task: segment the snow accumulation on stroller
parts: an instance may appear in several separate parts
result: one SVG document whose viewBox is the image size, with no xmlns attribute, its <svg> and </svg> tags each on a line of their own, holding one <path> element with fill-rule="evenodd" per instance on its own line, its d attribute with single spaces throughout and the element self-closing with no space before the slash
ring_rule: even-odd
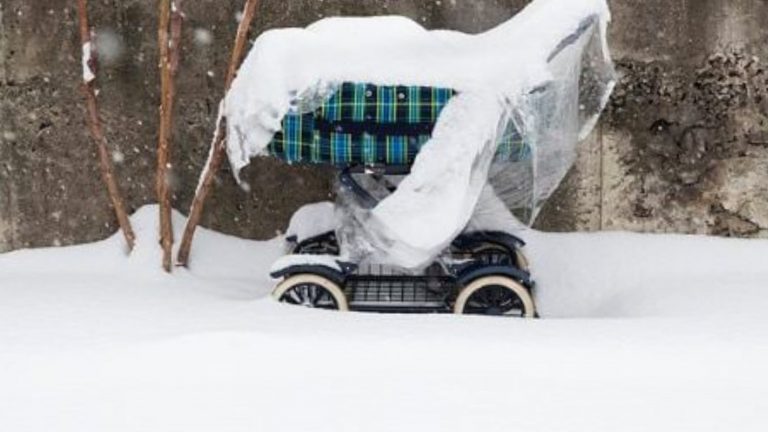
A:
<svg viewBox="0 0 768 432">
<path fill-rule="evenodd" d="M 513 233 L 531 222 L 574 162 L 576 143 L 590 132 L 613 87 L 614 73 L 605 38 L 609 13 L 604 0 L 537 0 L 512 20 L 484 34 L 471 36 L 449 31 L 427 31 L 408 19 L 394 17 L 325 19 L 307 28 L 269 31 L 257 39 L 224 103 L 228 132 L 228 154 L 236 174 L 253 156 L 268 155 L 292 164 L 329 165 L 340 169 L 336 203 L 313 204 L 297 211 L 286 234 L 291 253 L 275 262 L 270 275 L 280 281 L 272 295 L 280 302 L 323 309 L 386 312 L 441 312 L 528 317 L 536 316 L 530 267 L 522 251 L 525 242 Z"/>
</svg>

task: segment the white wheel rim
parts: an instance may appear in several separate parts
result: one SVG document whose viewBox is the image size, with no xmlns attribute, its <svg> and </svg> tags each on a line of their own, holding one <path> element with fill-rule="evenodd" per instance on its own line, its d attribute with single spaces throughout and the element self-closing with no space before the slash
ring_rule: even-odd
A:
<svg viewBox="0 0 768 432">
<path fill-rule="evenodd" d="M 527 257 L 520 249 L 516 249 L 515 252 L 519 266 L 519 268 L 525 271 L 530 271 L 530 263 Z"/>
<path fill-rule="evenodd" d="M 501 276 L 488 276 L 479 278 L 471 283 L 463 289 L 461 291 L 454 305 L 454 313 L 458 314 L 462 314 L 471 296 L 481 289 L 490 286 L 501 286 L 514 292 L 519 297 L 523 304 L 524 309 L 523 318 L 534 318 L 535 314 L 535 308 L 533 300 L 527 289 L 519 283 L 507 277 Z"/>
<path fill-rule="evenodd" d="M 345 295 L 339 286 L 333 282 L 321 276 L 312 274 L 300 274 L 286 278 L 273 289 L 272 296 L 275 300 L 279 301 L 287 291 L 299 285 L 308 284 L 312 284 L 320 286 L 326 290 L 333 298 L 336 302 L 339 311 L 348 311 L 349 309 L 347 300 Z"/>
</svg>

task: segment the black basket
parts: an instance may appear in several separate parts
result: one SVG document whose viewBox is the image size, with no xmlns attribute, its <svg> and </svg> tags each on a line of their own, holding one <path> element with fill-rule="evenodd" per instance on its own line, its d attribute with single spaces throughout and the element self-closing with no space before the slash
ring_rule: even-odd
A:
<svg viewBox="0 0 768 432">
<path fill-rule="evenodd" d="M 390 311 L 394 309 L 401 312 L 427 312 L 446 311 L 450 310 L 450 305 L 456 294 L 457 289 L 454 278 L 447 274 L 438 266 L 432 266 L 426 270 L 415 274 L 394 267 L 379 265 L 361 265 L 356 272 L 348 277 L 345 286 L 345 294 L 351 307 L 356 310 L 378 311 L 385 310 Z"/>
</svg>

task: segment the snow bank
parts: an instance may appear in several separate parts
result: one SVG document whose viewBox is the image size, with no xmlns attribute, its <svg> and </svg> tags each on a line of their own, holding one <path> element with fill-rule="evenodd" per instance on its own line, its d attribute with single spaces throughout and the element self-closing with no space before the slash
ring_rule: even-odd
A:
<svg viewBox="0 0 768 432">
<path fill-rule="evenodd" d="M 236 175 L 254 157 L 262 154 L 288 112 L 306 109 L 307 101 L 327 94 L 343 82 L 362 82 L 380 85 L 413 85 L 451 88 L 460 92 L 445 107 L 430 139 L 417 158 L 410 174 L 395 193 L 371 211 L 353 211 L 350 225 L 361 227 L 349 248 L 351 255 L 372 256 L 379 262 L 408 267 L 424 266 L 466 226 L 487 181 L 497 143 L 512 123 L 534 147 L 534 156 L 522 166 L 493 170 L 495 179 L 508 179 L 511 173 L 523 172 L 532 178 L 513 179 L 519 184 L 530 185 L 521 191 L 507 188 L 507 206 L 528 208 L 528 222 L 562 179 L 574 159 L 576 141 L 588 133 L 609 94 L 613 78 L 605 35 L 610 15 L 605 0 L 536 0 L 513 19 L 483 34 L 469 35 L 448 31 L 428 31 L 411 20 L 399 17 L 324 19 L 304 29 L 283 29 L 266 32 L 257 39 L 225 100 L 225 114 L 228 124 L 228 155 Z M 584 53 L 591 55 L 588 65 L 595 70 L 595 85 L 582 103 L 580 91 Z"/>
<path fill-rule="evenodd" d="M 198 229 L 193 268 L 166 275 L 160 267 L 156 206 L 149 206 L 131 217 L 139 238 L 134 255 L 126 259 L 120 233 L 106 241 L 81 246 L 0 253 L 0 430 L 29 432 L 140 431 L 230 432 L 313 431 L 393 431 L 564 431 L 575 432 L 714 431 L 764 432 L 768 423 L 768 271 L 768 242 L 671 235 L 523 233 L 537 282 L 537 300 L 544 318 L 530 321 L 447 315 L 392 315 L 326 312 L 277 304 L 268 295 L 274 284 L 268 277 L 269 266 L 282 252 L 281 241 L 253 242 Z M 174 226 L 184 227 L 177 213 Z"/>
</svg>

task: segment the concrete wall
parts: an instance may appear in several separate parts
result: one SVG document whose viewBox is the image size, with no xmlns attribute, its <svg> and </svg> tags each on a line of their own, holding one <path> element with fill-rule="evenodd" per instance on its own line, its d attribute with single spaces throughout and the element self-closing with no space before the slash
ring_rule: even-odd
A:
<svg viewBox="0 0 768 432">
<path fill-rule="evenodd" d="M 585 144 L 578 164 L 544 211 L 537 225 L 548 230 L 626 229 L 657 232 L 688 232 L 751 236 L 768 234 L 768 37 L 768 4 L 763 0 L 614 0 L 611 43 L 622 78 L 598 132 Z M 98 173 L 95 150 L 86 132 L 79 83 L 79 49 L 74 2 L 63 0 L 0 0 L 0 251 L 28 247 L 75 243 L 104 238 L 116 228 Z M 132 210 L 152 201 L 158 94 L 155 0 L 106 0 L 91 2 L 92 23 L 99 28 L 111 56 L 103 56 L 100 78 L 103 121 L 113 150 L 120 182 Z M 188 0 L 174 148 L 174 206 L 186 210 L 207 151 L 216 104 L 222 93 L 222 74 L 236 26 L 235 15 L 242 5 L 242 0 Z M 267 238 L 284 227 L 291 213 L 303 203 L 329 197 L 332 173 L 284 166 L 274 161 L 257 161 L 244 174 L 255 187 L 247 194 L 235 186 L 227 169 L 220 173 L 203 224 L 244 237 Z M 326 15 L 404 14 L 428 26 L 478 32 L 509 18 L 527 2 L 522 0 L 264 0 L 254 27 L 260 31 L 280 26 L 302 26 Z"/>
<path fill-rule="evenodd" d="M 654 232 L 676 232 L 747 236 L 766 236 L 768 228 L 768 83 L 768 2 L 752 0 L 706 0 L 688 1 L 646 0 L 642 2 L 613 2 L 615 21 L 612 31 L 612 46 L 622 78 L 598 132 L 583 154 L 582 159 L 539 223 L 552 229 L 625 229 Z"/>
</svg>

